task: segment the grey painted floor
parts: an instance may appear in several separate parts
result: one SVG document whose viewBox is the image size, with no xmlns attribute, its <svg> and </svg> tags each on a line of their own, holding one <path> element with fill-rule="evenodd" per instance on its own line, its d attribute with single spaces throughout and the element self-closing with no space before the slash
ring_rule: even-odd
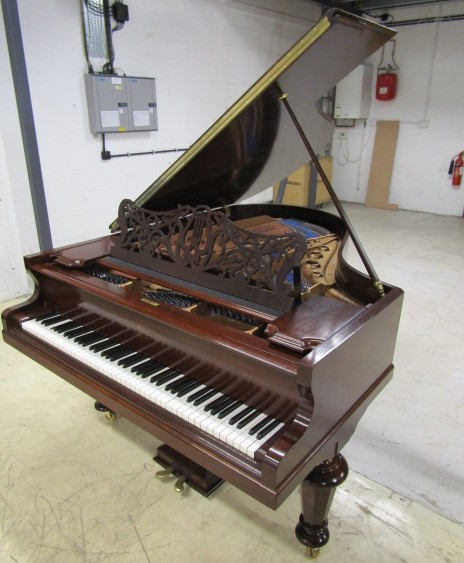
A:
<svg viewBox="0 0 464 563">
<path fill-rule="evenodd" d="M 173 481 L 162 483 L 153 477 L 159 467 L 151 460 L 158 442 L 120 417 L 111 425 L 93 409 L 93 400 L 9 347 L 0 343 L 0 561 L 39 562 L 157 562 L 178 561 L 261 562 L 303 560 L 304 550 L 293 534 L 300 509 L 297 491 L 274 513 L 227 484 L 207 500 L 188 489 L 181 495 L 174 492 Z M 359 561 L 456 562 L 464 560 L 463 506 L 464 398 L 463 330 L 464 300 L 460 293 L 464 273 L 463 220 L 408 212 L 388 212 L 349 205 L 347 210 L 381 278 L 406 290 L 406 296 L 395 361 L 396 369 L 394 379 L 368 410 L 344 453 L 353 471 L 337 492 L 330 516 L 331 540 L 321 553 L 320 561 Z M 357 263 L 354 251 L 349 250 L 350 261 Z"/>
</svg>

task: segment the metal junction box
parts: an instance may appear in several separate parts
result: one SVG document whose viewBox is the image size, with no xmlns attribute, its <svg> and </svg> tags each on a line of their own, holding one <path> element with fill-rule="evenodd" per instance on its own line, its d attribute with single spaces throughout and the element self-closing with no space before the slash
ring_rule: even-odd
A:
<svg viewBox="0 0 464 563">
<path fill-rule="evenodd" d="M 155 82 L 155 78 L 149 78 L 96 74 L 86 74 L 85 79 L 90 129 L 93 134 L 122 132 L 145 131 L 158 130 Z"/>
</svg>

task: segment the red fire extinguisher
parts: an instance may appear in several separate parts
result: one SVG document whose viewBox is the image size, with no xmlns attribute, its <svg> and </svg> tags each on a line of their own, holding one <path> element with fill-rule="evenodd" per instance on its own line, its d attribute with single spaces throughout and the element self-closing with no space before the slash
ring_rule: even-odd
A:
<svg viewBox="0 0 464 563">
<path fill-rule="evenodd" d="M 460 186 L 461 184 L 462 175 L 463 171 L 463 158 L 464 152 L 460 152 L 456 157 L 454 161 L 453 171 L 452 176 L 452 186 Z"/>
<path fill-rule="evenodd" d="M 396 41 L 392 40 L 393 45 L 391 54 L 392 62 L 394 64 L 387 64 L 387 66 L 382 66 L 384 58 L 385 46 L 382 49 L 382 56 L 377 71 L 376 94 L 376 99 L 382 101 L 388 101 L 395 98 L 397 89 L 398 77 L 396 73 L 399 69 L 399 68 L 395 61 L 394 57 L 396 45 Z"/>
</svg>

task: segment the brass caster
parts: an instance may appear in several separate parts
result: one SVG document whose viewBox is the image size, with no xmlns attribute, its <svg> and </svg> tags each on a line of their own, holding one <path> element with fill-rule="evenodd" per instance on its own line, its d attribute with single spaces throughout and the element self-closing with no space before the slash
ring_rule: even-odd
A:
<svg viewBox="0 0 464 563">
<path fill-rule="evenodd" d="M 320 548 L 315 548 L 307 546 L 306 550 L 307 554 L 310 559 L 314 559 L 318 557 L 320 553 Z"/>
<path fill-rule="evenodd" d="M 184 484 L 186 480 L 186 475 L 181 475 L 177 480 L 174 487 L 176 491 L 180 493 L 183 492 L 184 488 Z"/>
<path fill-rule="evenodd" d="M 109 410 L 105 412 L 105 418 L 106 418 L 108 422 L 114 422 L 116 419 L 116 413 L 110 410 Z"/>
<path fill-rule="evenodd" d="M 163 470 L 156 472 L 155 476 L 159 479 L 163 479 L 172 475 L 174 471 L 174 466 L 170 465 L 164 470 Z"/>
</svg>

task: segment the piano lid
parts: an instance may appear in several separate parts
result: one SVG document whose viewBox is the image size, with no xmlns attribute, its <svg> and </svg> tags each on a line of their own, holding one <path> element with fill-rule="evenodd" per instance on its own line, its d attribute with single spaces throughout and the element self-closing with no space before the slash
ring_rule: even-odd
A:
<svg viewBox="0 0 464 563">
<path fill-rule="evenodd" d="M 212 208 L 221 207 L 247 199 L 286 177 L 309 160 L 308 154 L 285 108 L 279 98 L 282 93 L 287 93 L 289 102 L 316 152 L 322 152 L 333 131 L 332 122 L 322 115 L 318 105 L 319 100 L 344 77 L 384 44 L 395 34 L 393 30 L 340 10 L 331 10 L 263 75 L 260 79 L 136 200 L 135 204 L 150 210 L 166 210 L 187 204 L 193 206 L 205 204 Z M 114 231 L 118 225 L 116 219 L 111 226 Z"/>
</svg>

